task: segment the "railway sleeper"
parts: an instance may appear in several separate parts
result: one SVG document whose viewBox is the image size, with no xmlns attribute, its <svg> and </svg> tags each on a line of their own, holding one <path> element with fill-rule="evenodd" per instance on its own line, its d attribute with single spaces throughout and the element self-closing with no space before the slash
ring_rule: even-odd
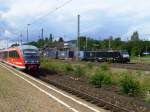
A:
<svg viewBox="0 0 150 112">
<path fill-rule="evenodd" d="M 60 88 L 61 89 L 71 93 L 72 94 L 82 98 L 83 96 L 85 100 L 97 105 L 97 106 L 104 107 L 104 109 L 111 110 L 113 110 L 113 112 L 130 112 L 130 111 L 123 108 L 117 106 L 113 104 L 107 102 L 101 99 L 98 99 L 89 95 L 85 93 L 83 93 L 77 90 L 75 90 L 69 87 L 67 87 L 64 85 L 59 84 L 55 82 L 44 79 L 45 82 L 46 80 L 46 82 L 51 84 L 55 86 Z"/>
</svg>

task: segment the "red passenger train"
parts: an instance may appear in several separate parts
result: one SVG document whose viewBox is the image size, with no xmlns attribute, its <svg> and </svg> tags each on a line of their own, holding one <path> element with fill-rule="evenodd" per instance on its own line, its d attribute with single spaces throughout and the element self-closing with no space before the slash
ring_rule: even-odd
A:
<svg viewBox="0 0 150 112">
<path fill-rule="evenodd" d="M 36 46 L 26 45 L 21 45 L 21 46 L 9 48 L 4 50 L 0 50 L 0 60 L 20 70 L 25 70 L 23 69 L 32 70 L 37 70 L 39 68 L 40 64 L 40 57 L 38 48 L 34 47 Z"/>
</svg>

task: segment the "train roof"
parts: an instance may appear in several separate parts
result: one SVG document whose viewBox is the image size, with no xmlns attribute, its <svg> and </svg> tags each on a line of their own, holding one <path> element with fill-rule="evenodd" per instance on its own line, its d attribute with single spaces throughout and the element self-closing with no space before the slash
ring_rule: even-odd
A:
<svg viewBox="0 0 150 112">
<path fill-rule="evenodd" d="M 6 49 L 4 49 L 0 50 L 0 52 L 3 52 L 11 50 L 17 50 L 19 48 L 21 50 L 27 49 L 31 49 L 40 50 L 36 47 L 31 45 L 20 45 L 22 46 L 13 47 Z"/>
<path fill-rule="evenodd" d="M 16 47 L 22 50 L 27 49 L 34 49 L 38 50 L 38 48 L 34 46 L 30 45 L 23 45 Z"/>
<path fill-rule="evenodd" d="M 95 51 L 80 51 L 83 52 L 127 52 L 127 50 L 97 50 Z"/>
</svg>

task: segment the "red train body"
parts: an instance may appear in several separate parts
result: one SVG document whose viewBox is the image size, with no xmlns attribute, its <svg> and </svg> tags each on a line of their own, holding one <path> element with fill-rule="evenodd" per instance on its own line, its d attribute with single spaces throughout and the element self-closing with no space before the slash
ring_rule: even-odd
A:
<svg viewBox="0 0 150 112">
<path fill-rule="evenodd" d="M 15 47 L 3 50 L 0 50 L 0 60 L 18 69 L 23 70 L 25 69 L 30 70 L 36 70 L 38 69 L 40 65 L 40 61 L 39 52 L 37 48 L 33 46 L 27 45 L 23 45 L 21 46 Z"/>
</svg>

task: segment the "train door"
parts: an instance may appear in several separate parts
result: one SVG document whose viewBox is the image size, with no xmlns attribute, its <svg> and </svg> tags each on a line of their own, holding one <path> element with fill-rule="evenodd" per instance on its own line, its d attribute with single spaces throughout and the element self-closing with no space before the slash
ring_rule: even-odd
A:
<svg viewBox="0 0 150 112">
<path fill-rule="evenodd" d="M 9 59 L 10 63 L 14 65 L 15 67 L 18 66 L 22 66 L 23 64 L 23 60 L 21 60 L 21 58 L 17 50 L 12 50 L 14 51 L 10 51 L 9 54 Z"/>
</svg>

